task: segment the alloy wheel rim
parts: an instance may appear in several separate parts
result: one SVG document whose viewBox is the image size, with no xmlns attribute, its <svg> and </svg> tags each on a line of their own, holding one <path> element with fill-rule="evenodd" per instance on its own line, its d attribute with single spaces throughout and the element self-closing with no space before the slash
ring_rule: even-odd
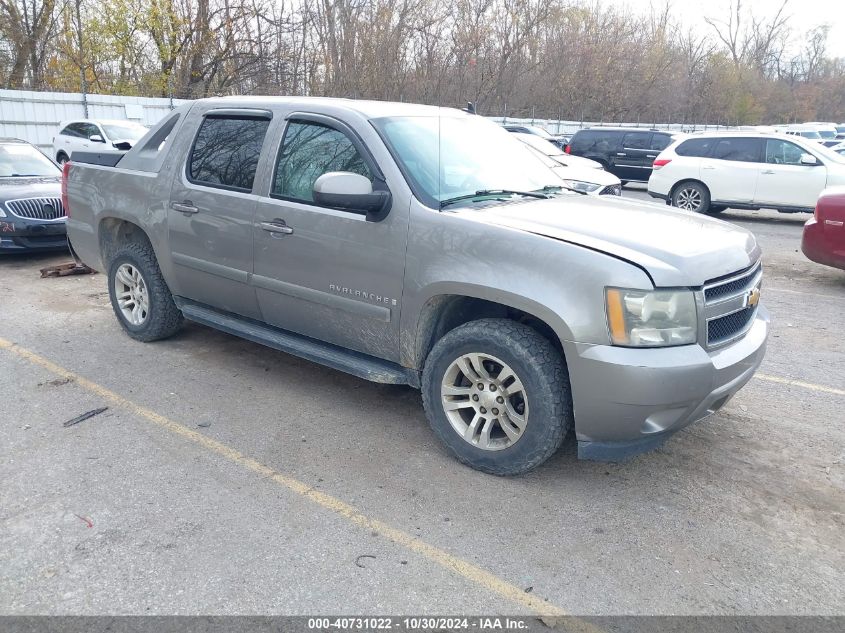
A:
<svg viewBox="0 0 845 633">
<path fill-rule="evenodd" d="M 522 382 L 514 370 L 504 362 L 492 355 L 479 353 L 469 353 L 461 356 L 451 363 L 444 375 L 441 385 L 441 399 L 445 414 L 453 430 L 465 441 L 482 450 L 495 451 L 510 447 L 522 437 L 527 425 L 529 412 L 527 395 Z"/>
<path fill-rule="evenodd" d="M 135 326 L 140 326 L 146 321 L 149 311 L 149 298 L 146 283 L 140 271 L 130 264 L 124 263 L 119 266 L 115 274 L 115 292 L 119 309 L 127 322 Z"/>
<path fill-rule="evenodd" d="M 696 189 L 690 188 L 679 191 L 677 206 L 680 208 L 687 210 L 695 211 L 700 208 L 702 200 L 700 192 Z"/>
</svg>

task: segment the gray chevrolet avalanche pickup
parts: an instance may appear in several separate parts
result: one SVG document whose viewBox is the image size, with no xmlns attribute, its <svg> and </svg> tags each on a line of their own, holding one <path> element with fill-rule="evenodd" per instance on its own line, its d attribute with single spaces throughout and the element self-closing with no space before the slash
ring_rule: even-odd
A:
<svg viewBox="0 0 845 633">
<path fill-rule="evenodd" d="M 120 159 L 76 152 L 64 170 L 63 189 L 69 215 L 68 232 L 73 248 L 86 263 L 106 273 L 114 314 L 130 337 L 146 342 L 173 336 L 185 318 L 377 382 L 418 386 L 431 428 L 459 460 L 483 471 L 500 475 L 523 473 L 549 459 L 573 428 L 582 459 L 617 460 L 654 448 L 675 432 L 719 409 L 750 379 L 764 357 L 769 315 L 760 303 L 761 253 L 753 234 L 724 222 L 675 209 L 610 197 L 587 197 L 569 189 L 551 170 L 496 124 L 457 110 L 407 104 L 329 99 L 256 97 L 202 99 L 175 109 Z"/>
</svg>

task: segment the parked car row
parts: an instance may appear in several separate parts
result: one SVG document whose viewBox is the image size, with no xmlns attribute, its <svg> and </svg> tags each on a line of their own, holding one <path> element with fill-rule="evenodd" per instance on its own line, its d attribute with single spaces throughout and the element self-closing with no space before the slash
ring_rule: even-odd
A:
<svg viewBox="0 0 845 633">
<path fill-rule="evenodd" d="M 33 145 L 18 139 L 0 139 L 0 253 L 66 248 L 65 215 L 60 194 L 60 168 Z"/>
<path fill-rule="evenodd" d="M 845 185 L 845 157 L 809 139 L 796 136 L 750 132 L 717 132 L 686 137 L 676 141 L 656 158 L 653 171 L 648 183 L 649 194 L 686 210 L 703 213 L 718 213 L 729 207 L 745 209 L 771 208 L 783 212 L 812 212 L 822 191 L 831 186 Z"/>
<path fill-rule="evenodd" d="M 74 151 L 90 151 L 111 154 L 121 154 L 132 148 L 136 142 L 146 134 L 148 128 L 134 121 L 122 120 L 78 120 L 63 122 L 53 140 L 53 154 L 57 163 L 62 164 L 69 160 Z"/>
<path fill-rule="evenodd" d="M 529 149 L 540 157 L 563 181 L 567 187 L 593 195 L 615 195 L 620 196 L 622 192 L 622 186 L 619 178 L 603 169 L 601 164 L 591 160 L 573 156 L 566 154 L 557 146 L 536 135 L 514 132 L 513 136 L 526 145 Z"/>
<path fill-rule="evenodd" d="M 19 139 L 0 139 L 0 253 L 67 249 L 66 228 L 66 211 L 62 202 L 60 187 L 61 165 L 69 160 L 74 152 L 82 151 L 121 156 L 146 134 L 147 128 L 133 121 L 121 120 L 76 120 L 64 122 L 60 125 L 49 157 L 34 145 Z"/>
</svg>

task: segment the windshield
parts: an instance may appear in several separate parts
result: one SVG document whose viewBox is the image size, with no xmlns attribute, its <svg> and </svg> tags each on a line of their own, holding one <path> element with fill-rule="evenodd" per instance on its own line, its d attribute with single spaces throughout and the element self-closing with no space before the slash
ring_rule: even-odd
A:
<svg viewBox="0 0 845 633">
<path fill-rule="evenodd" d="M 141 125 L 127 122 L 128 123 L 115 123 L 101 124 L 104 130 L 110 140 L 128 140 L 135 141 L 143 137 L 149 129 Z"/>
<path fill-rule="evenodd" d="M 818 131 L 802 131 L 798 133 L 801 134 L 799 135 L 805 138 L 816 139 L 822 138 L 821 137 Z"/>
<path fill-rule="evenodd" d="M 825 159 L 835 163 L 841 164 L 845 164 L 845 157 L 837 151 L 832 150 L 834 149 L 829 148 L 819 145 L 819 147 L 814 147 L 813 151 L 817 152 Z"/>
<path fill-rule="evenodd" d="M 33 146 L 21 143 L 0 144 L 0 177 L 44 176 L 55 177 L 60 175 L 60 169 Z"/>
<path fill-rule="evenodd" d="M 836 139 L 836 133 L 834 130 L 830 130 L 818 129 L 818 133 L 822 139 Z"/>
<path fill-rule="evenodd" d="M 439 208 L 442 201 L 487 190 L 538 191 L 549 185 L 559 185 L 560 181 L 529 149 L 501 127 L 481 117 L 442 116 L 380 118 L 372 121 L 385 140 L 417 195 L 428 207 Z"/>
</svg>

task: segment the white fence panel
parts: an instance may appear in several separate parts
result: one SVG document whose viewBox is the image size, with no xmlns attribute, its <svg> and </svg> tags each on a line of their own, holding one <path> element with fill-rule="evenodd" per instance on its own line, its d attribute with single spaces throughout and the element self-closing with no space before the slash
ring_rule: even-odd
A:
<svg viewBox="0 0 845 633">
<path fill-rule="evenodd" d="M 23 139 L 46 150 L 50 148 L 60 123 L 65 120 L 85 118 L 85 109 L 82 94 L 25 91 L 0 89 L 0 137 L 9 137 Z M 139 97 L 89 94 L 87 98 L 88 118 L 99 119 L 134 120 L 148 126 L 156 123 L 175 107 L 186 101 L 176 99 Z"/>
</svg>

